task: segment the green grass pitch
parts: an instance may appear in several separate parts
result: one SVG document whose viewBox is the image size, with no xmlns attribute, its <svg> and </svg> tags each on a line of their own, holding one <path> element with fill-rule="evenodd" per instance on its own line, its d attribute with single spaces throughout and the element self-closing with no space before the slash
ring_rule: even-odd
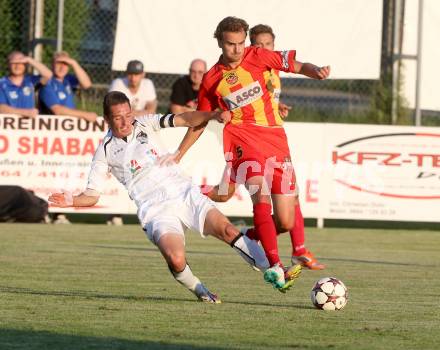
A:
<svg viewBox="0 0 440 350">
<path fill-rule="evenodd" d="M 252 270 L 225 244 L 213 238 L 203 239 L 196 233 L 187 233 L 188 260 L 194 272 L 213 291 L 221 296 L 223 303 L 218 306 L 196 302 L 192 294 L 174 281 L 158 251 L 145 237 L 139 226 L 112 227 L 76 224 L 67 226 L 41 225 L 0 224 L 0 349 L 204 349 L 208 350 L 237 349 L 439 349 L 440 340 L 440 232 L 366 229 L 308 229 L 307 245 L 329 267 L 323 271 L 304 271 L 294 288 L 284 295 L 264 284 L 261 273 Z M 315 281 L 324 276 L 336 276 L 348 286 L 349 300 L 344 310 L 326 312 L 315 309 L 310 302 L 310 291 Z M 280 240 L 280 252 L 287 263 L 290 250 L 288 235 L 283 235 Z"/>
</svg>

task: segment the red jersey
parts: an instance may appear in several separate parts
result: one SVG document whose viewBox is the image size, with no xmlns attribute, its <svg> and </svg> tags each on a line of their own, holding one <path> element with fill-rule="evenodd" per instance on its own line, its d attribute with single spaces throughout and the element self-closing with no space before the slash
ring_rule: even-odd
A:
<svg viewBox="0 0 440 350">
<path fill-rule="evenodd" d="M 254 124 L 264 126 L 280 126 L 283 121 L 278 112 L 278 102 L 272 96 L 273 90 L 268 83 L 270 74 L 272 69 L 288 72 L 294 72 L 296 50 L 284 51 L 272 51 L 256 47 L 246 47 L 242 61 L 234 70 L 218 62 L 205 74 L 200 88 L 198 109 L 204 111 L 212 111 L 218 108 L 232 111 L 231 124 Z"/>
</svg>

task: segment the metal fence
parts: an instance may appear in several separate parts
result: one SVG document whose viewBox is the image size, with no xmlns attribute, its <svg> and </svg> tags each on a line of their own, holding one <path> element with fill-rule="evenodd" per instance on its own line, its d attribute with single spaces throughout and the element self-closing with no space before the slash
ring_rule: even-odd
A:
<svg viewBox="0 0 440 350">
<path fill-rule="evenodd" d="M 101 113 L 101 101 L 112 79 L 121 76 L 124 72 L 112 72 L 111 65 L 117 18 L 118 0 L 4 0 L 0 0 L 0 59 L 3 63 L 0 67 L 0 75 L 6 74 L 6 56 L 10 51 L 19 50 L 31 55 L 49 65 L 53 54 L 58 44 L 81 64 L 92 78 L 93 87 L 78 94 L 78 107 Z M 391 123 L 391 86 L 384 77 L 380 80 L 331 80 L 318 82 L 308 79 L 290 79 L 283 79 L 283 92 L 281 98 L 283 102 L 294 107 L 289 114 L 289 120 L 304 121 L 364 123 Z M 159 103 L 159 111 L 164 112 L 168 108 L 171 85 L 179 77 L 171 74 L 149 74 L 156 87 Z M 405 101 L 400 100 L 398 124 L 413 124 L 412 112 L 406 108 Z M 425 125 L 439 125 L 439 119 L 435 113 L 423 119 Z M 62 38 L 59 32 L 60 23 L 62 27 Z M 60 13 L 65 15 L 59 22 Z M 59 12 L 61 4 L 63 11 Z"/>
</svg>

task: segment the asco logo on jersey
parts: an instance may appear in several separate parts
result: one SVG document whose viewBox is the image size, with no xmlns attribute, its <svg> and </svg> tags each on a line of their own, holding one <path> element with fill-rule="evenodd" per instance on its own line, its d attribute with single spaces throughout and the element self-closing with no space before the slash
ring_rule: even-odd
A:
<svg viewBox="0 0 440 350">
<path fill-rule="evenodd" d="M 259 82 L 256 81 L 222 98 L 227 105 L 229 110 L 234 110 L 234 109 L 243 107 L 252 103 L 258 99 L 263 95 L 263 91 Z"/>
<path fill-rule="evenodd" d="M 334 168 L 334 180 L 340 185 L 358 191 L 384 197 L 424 200 L 435 200 L 440 199 L 440 134 L 434 133 L 392 133 L 371 135 L 348 140 L 335 146 L 331 155 Z"/>
</svg>

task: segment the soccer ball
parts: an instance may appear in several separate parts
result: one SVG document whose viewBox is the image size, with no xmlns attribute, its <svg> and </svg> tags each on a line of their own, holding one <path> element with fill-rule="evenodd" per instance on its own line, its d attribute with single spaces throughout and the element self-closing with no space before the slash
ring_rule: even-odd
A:
<svg viewBox="0 0 440 350">
<path fill-rule="evenodd" d="M 348 292 L 346 287 L 343 282 L 333 277 L 326 277 L 317 281 L 314 286 L 311 292 L 311 299 L 313 303 L 318 309 L 327 310 L 340 310 L 346 305 L 348 298 Z"/>
</svg>

